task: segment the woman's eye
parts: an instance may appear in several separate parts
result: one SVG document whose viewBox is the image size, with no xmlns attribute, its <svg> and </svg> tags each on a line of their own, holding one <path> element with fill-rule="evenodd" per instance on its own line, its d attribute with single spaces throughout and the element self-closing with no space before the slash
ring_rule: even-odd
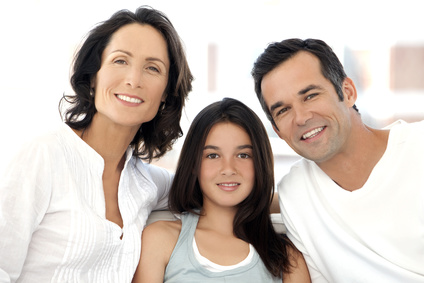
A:
<svg viewBox="0 0 424 283">
<path fill-rule="evenodd" d="M 158 72 L 159 73 L 160 72 L 159 69 L 153 66 L 149 66 L 148 69 L 154 71 L 154 72 Z"/>
<path fill-rule="evenodd" d="M 121 64 L 126 64 L 126 61 L 122 59 L 117 59 L 119 60 L 115 60 L 114 63 Z"/>
</svg>

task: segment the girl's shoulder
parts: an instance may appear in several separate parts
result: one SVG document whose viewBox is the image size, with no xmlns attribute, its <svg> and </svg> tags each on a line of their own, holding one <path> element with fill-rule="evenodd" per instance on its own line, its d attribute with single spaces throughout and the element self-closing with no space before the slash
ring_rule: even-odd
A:
<svg viewBox="0 0 424 283">
<path fill-rule="evenodd" d="M 179 235 L 181 231 L 182 224 L 181 220 L 167 221 L 169 220 L 160 220 L 150 224 L 144 228 L 142 235 L 144 241 L 146 240 L 153 243 L 157 243 L 157 245 L 166 245 L 171 244 L 173 249 L 178 239 Z"/>
<path fill-rule="evenodd" d="M 157 256 L 163 258 L 165 262 L 168 262 L 171 255 L 177 243 L 179 235 L 181 230 L 182 224 L 180 220 L 170 221 L 164 221 L 160 220 L 153 223 L 145 227 L 142 233 L 142 253 L 149 251 L 149 254 Z"/>
</svg>

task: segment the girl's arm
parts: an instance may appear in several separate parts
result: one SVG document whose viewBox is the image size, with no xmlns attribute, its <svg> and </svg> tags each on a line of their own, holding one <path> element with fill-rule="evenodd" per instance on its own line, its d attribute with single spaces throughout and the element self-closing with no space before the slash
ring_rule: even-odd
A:
<svg viewBox="0 0 424 283">
<path fill-rule="evenodd" d="M 181 227 L 181 221 L 158 221 L 151 224 L 144 229 L 142 235 L 141 257 L 132 282 L 135 283 L 162 283 L 164 279 L 165 270 L 178 239 Z"/>
<path fill-rule="evenodd" d="M 290 256 L 292 263 L 291 273 L 287 274 L 283 274 L 283 282 L 286 283 L 310 283 L 311 281 L 308 269 L 305 261 L 301 252 L 300 252 L 296 249 L 289 246 L 288 248 L 289 250 Z"/>
</svg>

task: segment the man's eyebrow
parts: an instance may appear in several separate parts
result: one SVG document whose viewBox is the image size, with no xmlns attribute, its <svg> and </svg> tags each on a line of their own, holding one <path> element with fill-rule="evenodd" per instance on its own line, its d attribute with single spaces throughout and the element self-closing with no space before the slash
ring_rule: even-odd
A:
<svg viewBox="0 0 424 283">
<path fill-rule="evenodd" d="M 277 102 L 272 105 L 271 104 L 270 111 L 271 113 L 276 109 L 284 105 L 285 104 L 281 101 L 279 101 Z"/>
<path fill-rule="evenodd" d="M 318 90 L 322 90 L 323 88 L 321 86 L 313 84 L 309 85 L 298 92 L 298 95 L 303 95 L 312 90 L 316 89 Z"/>
<path fill-rule="evenodd" d="M 323 89 L 321 86 L 313 84 L 312 84 L 302 89 L 298 92 L 298 95 L 303 95 L 307 93 L 312 90 L 321 90 Z M 283 106 L 285 104 L 281 101 L 279 101 L 270 106 L 270 113 L 271 113 L 276 109 Z"/>
</svg>

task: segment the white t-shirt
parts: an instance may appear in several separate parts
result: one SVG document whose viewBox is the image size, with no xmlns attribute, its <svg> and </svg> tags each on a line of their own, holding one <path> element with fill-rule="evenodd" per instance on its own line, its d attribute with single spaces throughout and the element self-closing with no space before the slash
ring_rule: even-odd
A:
<svg viewBox="0 0 424 283">
<path fill-rule="evenodd" d="M 376 165 L 366 183 L 361 189 L 350 192 L 341 188 L 326 175 L 314 162 L 304 159 L 295 164 L 288 175 L 283 178 L 278 187 L 281 212 L 290 238 L 299 250 L 303 252 L 310 271 L 313 282 L 366 282 L 403 283 L 424 282 L 424 121 L 417 123 L 397 123 L 391 128 L 387 148 L 381 159 Z"/>
<path fill-rule="evenodd" d="M 126 153 L 126 163 L 121 175 L 118 193 L 119 207 L 124 224 L 122 229 L 116 224 L 105 218 L 105 202 L 102 181 L 104 161 L 96 152 L 76 135 L 67 125 L 63 124 L 58 130 L 32 141 L 17 155 L 0 181 L 0 282 L 130 282 L 139 260 L 141 245 L 141 234 L 149 214 L 154 209 L 162 209 L 167 207 L 167 194 L 171 184 L 172 175 L 164 169 L 143 163 L 140 159 L 133 156 L 130 147 Z"/>
</svg>

